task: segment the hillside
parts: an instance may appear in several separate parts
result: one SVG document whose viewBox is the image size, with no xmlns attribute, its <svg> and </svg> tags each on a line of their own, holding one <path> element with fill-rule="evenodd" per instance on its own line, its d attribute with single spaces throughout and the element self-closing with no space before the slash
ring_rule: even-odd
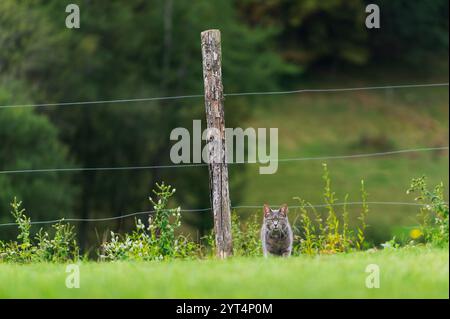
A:
<svg viewBox="0 0 450 319">
<path fill-rule="evenodd" d="M 449 129 L 448 120 L 449 106 L 448 87 L 428 88 L 398 89 L 332 93 L 311 93 L 270 96 L 252 103 L 253 113 L 245 127 L 279 127 L 279 158 L 316 157 L 380 152 L 407 149 L 447 146 Z M 430 186 L 444 180 L 448 195 L 448 150 L 401 154 L 377 157 L 303 161 L 279 163 L 278 172 L 272 175 L 259 175 L 257 164 L 247 168 L 245 189 L 241 205 L 261 205 L 265 202 L 296 204 L 292 197 L 299 196 L 314 204 L 323 203 L 322 163 L 327 163 L 331 172 L 332 186 L 341 201 L 348 192 L 350 201 L 359 201 L 360 180 L 364 178 L 370 201 L 383 202 L 413 202 L 414 196 L 406 194 L 411 178 L 426 175 Z M 401 227 L 416 225 L 417 207 L 397 205 L 371 205 L 369 234 L 378 242 L 389 238 L 393 231 L 401 231 Z M 241 209 L 241 214 L 249 214 L 253 210 Z M 343 84 L 326 86 L 329 87 L 347 87 Z M 349 208 L 356 214 L 359 206 Z M 229 174 L 233 176 L 233 166 Z M 230 193 L 233 199 L 233 188 Z"/>
</svg>

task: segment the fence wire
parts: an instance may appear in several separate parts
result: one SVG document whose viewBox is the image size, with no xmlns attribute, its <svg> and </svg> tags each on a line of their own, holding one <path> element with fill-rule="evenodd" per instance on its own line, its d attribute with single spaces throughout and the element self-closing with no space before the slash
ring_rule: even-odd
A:
<svg viewBox="0 0 450 319">
<path fill-rule="evenodd" d="M 58 172 L 71 172 L 94 171 L 107 171 L 130 170 L 161 169 L 183 168 L 190 167 L 204 167 L 209 165 L 206 163 L 194 163 L 190 164 L 155 165 L 151 166 L 131 166 L 109 167 L 98 167 L 76 168 L 57 168 L 35 169 L 11 170 L 6 170 L 0 171 L 0 174 L 14 174 L 35 173 Z M 392 151 L 372 153 L 359 154 L 315 157 L 303 157 L 279 159 L 271 159 L 268 161 L 284 163 L 285 162 L 306 161 L 319 160 L 328 160 L 347 159 L 358 158 L 375 157 L 419 152 L 423 152 L 444 150 L 448 150 L 450 146 L 442 146 L 440 147 L 434 147 L 410 149 L 405 149 Z M 257 162 L 232 162 L 226 164 L 230 165 L 255 164 L 262 164 Z M 266 165 L 266 162 L 261 163 Z"/>
<path fill-rule="evenodd" d="M 332 93 L 358 91 L 373 90 L 396 89 L 415 88 L 440 87 L 449 86 L 449 83 L 430 83 L 426 84 L 414 84 L 392 85 L 360 87 L 340 88 L 308 89 L 303 89 L 287 91 L 270 91 L 248 92 L 225 93 L 223 97 L 244 96 L 282 95 L 290 94 L 313 93 Z M 109 104 L 128 103 L 147 102 L 156 101 L 179 100 L 186 99 L 201 98 L 205 96 L 202 94 L 195 94 L 191 95 L 168 96 L 160 97 L 151 97 L 137 98 L 119 99 L 103 100 L 81 101 L 49 103 L 33 104 L 22 104 L 0 105 L 0 109 L 4 108 L 5 109 L 9 108 L 56 107 L 83 106 L 92 105 Z"/>
<path fill-rule="evenodd" d="M 117 216 L 100 218 L 65 218 L 42 221 L 29 222 L 31 225 L 48 224 L 52 224 L 60 222 L 100 222 L 116 220 L 136 216 L 144 215 L 148 215 L 156 212 L 155 210 L 150 210 L 148 211 L 144 211 L 131 213 Z M 367 204 L 368 205 L 390 205 L 409 206 L 422 207 L 427 205 L 425 204 L 405 202 L 394 202 L 368 201 L 366 202 L 348 202 L 328 204 L 302 205 L 289 205 L 289 208 L 293 209 L 302 208 L 325 208 L 331 206 L 342 206 L 346 205 L 350 206 Z M 262 205 L 239 205 L 237 206 L 232 206 L 231 208 L 232 210 L 243 209 L 262 209 Z M 180 212 L 193 212 L 198 213 L 211 211 L 210 207 L 206 208 L 192 209 L 180 209 Z M 0 227 L 13 226 L 19 225 L 16 223 L 5 223 L 0 225 Z M 269 205 L 272 207 L 279 207 L 282 205 Z"/>
</svg>

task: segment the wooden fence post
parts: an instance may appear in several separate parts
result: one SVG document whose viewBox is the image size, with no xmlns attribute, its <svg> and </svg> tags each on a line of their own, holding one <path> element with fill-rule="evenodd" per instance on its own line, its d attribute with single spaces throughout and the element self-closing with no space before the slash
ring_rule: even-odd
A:
<svg viewBox="0 0 450 319">
<path fill-rule="evenodd" d="M 225 128 L 222 78 L 221 63 L 221 39 L 219 30 L 208 30 L 201 33 L 201 41 L 203 65 L 204 89 L 207 126 L 208 130 L 207 142 L 210 191 L 210 195 L 211 205 L 214 216 L 214 224 L 217 255 L 220 258 L 226 258 L 232 254 L 231 218 L 228 179 L 228 173 L 226 157 Z"/>
</svg>

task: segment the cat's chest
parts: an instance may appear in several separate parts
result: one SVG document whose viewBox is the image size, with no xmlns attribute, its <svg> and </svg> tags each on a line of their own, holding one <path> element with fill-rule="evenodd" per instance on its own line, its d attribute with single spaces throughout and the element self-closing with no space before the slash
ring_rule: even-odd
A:
<svg viewBox="0 0 450 319">
<path fill-rule="evenodd" d="M 281 232 L 266 232 L 265 237 L 267 244 L 274 247 L 284 247 L 290 240 L 289 235 L 289 231 L 287 228 L 285 231 Z"/>
</svg>

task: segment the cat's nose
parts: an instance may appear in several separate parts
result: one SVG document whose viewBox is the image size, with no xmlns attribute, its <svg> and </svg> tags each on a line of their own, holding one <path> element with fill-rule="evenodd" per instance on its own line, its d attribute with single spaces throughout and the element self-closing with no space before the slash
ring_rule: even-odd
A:
<svg viewBox="0 0 450 319">
<path fill-rule="evenodd" d="M 277 227 L 278 223 L 277 221 L 274 221 L 274 226 Z"/>
</svg>

